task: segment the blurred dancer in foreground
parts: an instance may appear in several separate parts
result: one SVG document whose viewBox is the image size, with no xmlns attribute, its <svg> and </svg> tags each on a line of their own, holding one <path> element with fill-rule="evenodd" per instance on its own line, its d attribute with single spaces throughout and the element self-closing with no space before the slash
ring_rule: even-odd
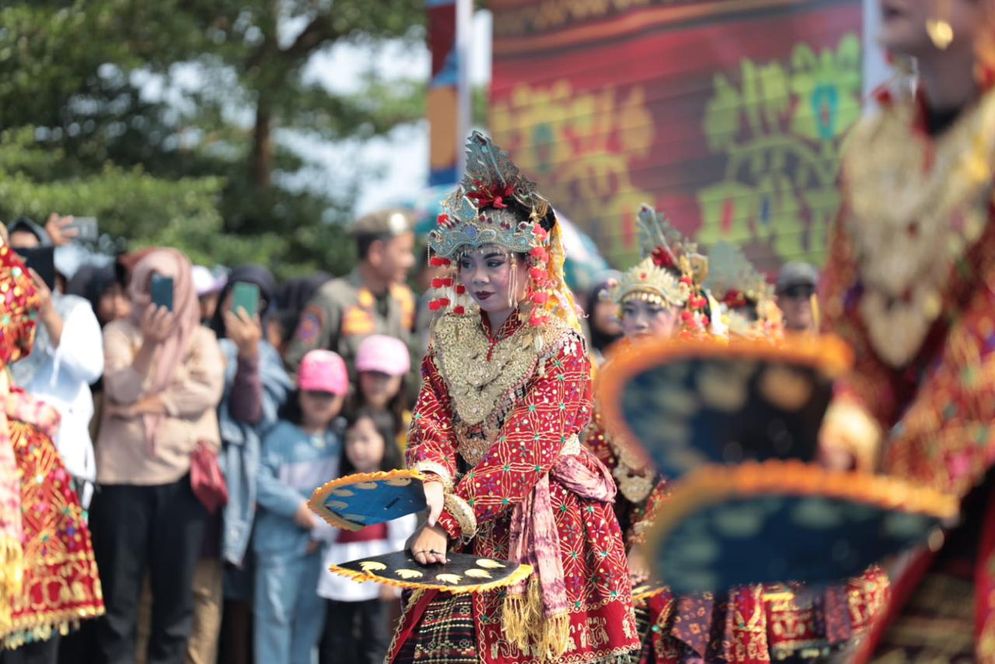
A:
<svg viewBox="0 0 995 664">
<path fill-rule="evenodd" d="M 895 581 L 893 599 L 859 661 L 995 662 L 995 572 L 991 564 L 995 543 L 995 503 L 990 468 L 995 455 L 995 228 L 992 192 L 995 152 L 995 3 L 991 0 L 881 0 L 883 46 L 896 55 L 914 58 L 919 72 L 914 90 L 903 81 L 883 88 L 876 95 L 878 110 L 854 127 L 844 152 L 842 171 L 843 207 L 833 235 L 823 294 L 827 329 L 843 337 L 856 351 L 856 366 L 828 413 L 821 438 L 827 460 L 835 466 L 875 469 L 962 497 L 962 524 L 936 536 Z"/>
</svg>

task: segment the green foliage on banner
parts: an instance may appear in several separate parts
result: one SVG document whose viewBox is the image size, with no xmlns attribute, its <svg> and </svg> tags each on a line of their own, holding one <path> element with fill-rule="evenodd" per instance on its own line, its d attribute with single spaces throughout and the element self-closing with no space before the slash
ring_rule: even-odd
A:
<svg viewBox="0 0 995 664">
<path fill-rule="evenodd" d="M 803 257 L 818 260 L 824 256 L 827 229 L 840 203 L 836 184 L 842 135 L 859 117 L 861 106 L 861 43 L 854 33 L 842 37 L 836 48 L 816 52 L 807 44 L 796 44 L 788 62 L 758 63 L 742 60 L 737 81 L 721 74 L 714 77 L 713 94 L 706 107 L 703 126 L 710 150 L 725 157 L 723 180 L 697 192 L 704 222 L 697 239 L 705 245 L 721 240 L 768 246 L 781 259 Z"/>
<path fill-rule="evenodd" d="M 345 242 L 343 222 L 350 220 L 358 181 L 374 175 L 360 164 L 330 177 L 314 166 L 308 146 L 327 141 L 361 142 L 423 116 L 425 85 L 415 81 L 387 82 L 370 73 L 350 92 L 332 92 L 306 73 L 313 59 L 339 44 L 362 44 L 373 54 L 386 43 L 413 44 L 423 38 L 424 3 L 420 0 L 382 0 L 372 12 L 367 0 L 28 0 L 5 2 L 0 7 L 0 186 L 0 216 L 27 214 L 43 220 L 50 211 L 98 216 L 101 231 L 126 237 L 134 246 L 166 243 L 184 250 L 200 263 L 263 261 L 285 276 L 320 268 L 336 272 L 348 270 L 353 260 L 351 242 Z"/>
</svg>

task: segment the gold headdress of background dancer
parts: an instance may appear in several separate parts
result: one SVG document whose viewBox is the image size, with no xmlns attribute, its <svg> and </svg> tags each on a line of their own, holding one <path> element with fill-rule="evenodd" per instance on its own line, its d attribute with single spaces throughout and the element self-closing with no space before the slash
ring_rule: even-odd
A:
<svg viewBox="0 0 995 664">
<path fill-rule="evenodd" d="M 666 307 L 683 309 L 681 316 L 683 329 L 707 329 L 709 325 L 709 302 L 700 287 L 709 274 L 709 259 L 697 252 L 697 244 L 692 242 L 673 226 L 665 216 L 647 204 L 642 204 L 637 216 L 642 260 L 623 274 L 621 279 L 608 295 L 619 305 L 634 299 L 653 302 Z"/>
<path fill-rule="evenodd" d="M 740 247 L 727 242 L 718 242 L 712 246 L 708 253 L 710 270 L 704 286 L 714 297 L 720 305 L 720 312 L 724 326 L 732 336 L 764 338 L 779 337 L 783 332 L 781 312 L 776 303 L 775 289 L 747 258 Z"/>
</svg>

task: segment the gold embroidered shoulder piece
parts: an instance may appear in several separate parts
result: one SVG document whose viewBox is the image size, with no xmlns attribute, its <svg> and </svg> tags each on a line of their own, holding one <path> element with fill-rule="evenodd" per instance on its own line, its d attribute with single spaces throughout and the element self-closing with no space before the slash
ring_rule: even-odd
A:
<svg viewBox="0 0 995 664">
<path fill-rule="evenodd" d="M 987 221 L 995 160 L 995 92 L 989 92 L 951 128 L 931 142 L 914 134 L 916 105 L 912 98 L 881 110 L 881 114 L 858 123 L 848 138 L 842 163 L 848 207 L 845 229 L 853 244 L 864 292 L 859 308 L 878 356 L 896 368 L 907 364 L 915 355 L 943 308 L 945 290 L 952 268 L 980 236 Z"/>
<path fill-rule="evenodd" d="M 462 422 L 469 425 L 480 424 L 498 407 L 507 394 L 530 379 L 538 367 L 540 359 L 557 347 L 559 339 L 572 331 L 557 319 L 552 319 L 540 330 L 524 324 L 512 334 L 491 346 L 478 314 L 462 315 L 448 314 L 436 322 L 433 339 L 433 347 L 438 368 L 447 385 L 455 413 Z M 536 335 L 541 335 L 541 343 L 536 343 Z"/>
</svg>

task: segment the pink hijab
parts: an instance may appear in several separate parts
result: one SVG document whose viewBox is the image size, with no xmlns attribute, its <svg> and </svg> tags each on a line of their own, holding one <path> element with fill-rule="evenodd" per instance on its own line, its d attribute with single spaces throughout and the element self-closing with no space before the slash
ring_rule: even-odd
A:
<svg viewBox="0 0 995 664">
<path fill-rule="evenodd" d="M 191 263 L 181 252 L 170 248 L 154 249 L 140 259 L 132 271 L 129 286 L 129 294 L 133 303 L 132 322 L 140 328 L 142 316 L 152 304 L 149 289 L 152 276 L 156 274 L 172 278 L 174 283 L 173 308 L 175 319 L 169 338 L 162 344 L 155 362 L 151 383 L 142 397 L 154 395 L 162 392 L 170 385 L 189 348 L 193 334 L 200 323 L 200 308 L 193 284 Z M 164 415 L 142 415 L 146 440 L 154 457 L 157 431 Z"/>
</svg>

